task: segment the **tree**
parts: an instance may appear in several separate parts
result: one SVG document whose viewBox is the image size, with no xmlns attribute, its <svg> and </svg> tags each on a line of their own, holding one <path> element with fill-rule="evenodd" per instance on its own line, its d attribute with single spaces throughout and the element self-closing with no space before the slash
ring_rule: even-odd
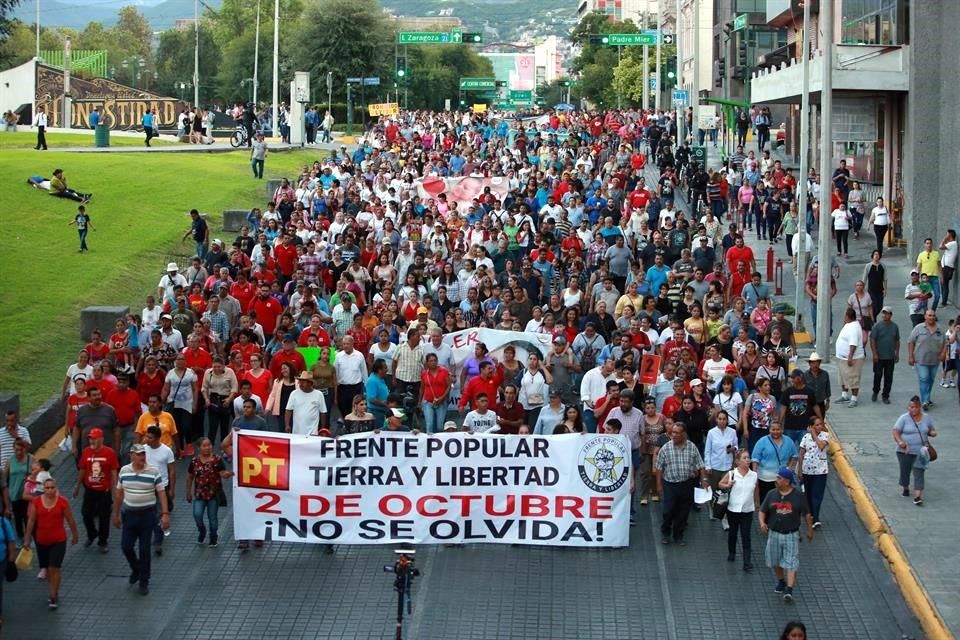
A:
<svg viewBox="0 0 960 640">
<path fill-rule="evenodd" d="M 155 92 L 180 98 L 181 91 L 176 84 L 180 82 L 193 82 L 195 33 L 192 28 L 184 30 L 171 29 L 161 33 L 156 56 L 156 67 L 159 78 Z M 200 89 L 199 93 L 201 104 L 208 105 L 222 96 L 218 93 L 217 75 L 220 67 L 221 55 L 220 49 L 214 39 L 212 26 L 208 20 L 201 19 L 199 31 L 199 63 Z M 193 95 L 192 89 L 184 93 L 184 98 L 191 99 Z"/>
<path fill-rule="evenodd" d="M 392 27 L 377 0 L 313 0 L 306 6 L 300 25 L 296 47 L 291 55 L 297 69 L 310 71 L 313 87 L 320 86 L 327 73 L 332 71 L 334 79 L 334 94 L 339 97 L 345 97 L 346 77 L 380 77 L 382 82 L 393 78 L 393 66 L 394 36 Z"/>
<path fill-rule="evenodd" d="M 461 77 L 493 77 L 492 63 L 486 58 L 478 54 L 472 47 L 465 45 L 444 45 L 442 46 L 421 46 L 409 48 L 407 65 L 410 72 L 408 83 L 409 94 L 408 103 L 411 108 L 425 108 L 435 110 L 443 110 L 446 99 L 450 99 L 452 106 L 456 104 L 460 93 L 459 82 Z"/>
<path fill-rule="evenodd" d="M 0 0 L 0 36 L 6 37 L 11 33 L 12 23 L 8 18 L 9 14 L 19 5 L 19 0 Z"/>
<path fill-rule="evenodd" d="M 118 11 L 118 21 L 115 27 L 110 30 L 116 39 L 117 48 L 128 56 L 141 56 L 152 64 L 152 53 L 151 49 L 152 31 L 146 18 L 133 6 L 125 6 Z"/>
<path fill-rule="evenodd" d="M 580 53 L 572 60 L 571 70 L 580 76 L 579 89 L 573 93 L 577 98 L 582 97 L 595 104 L 616 104 L 616 91 L 613 87 L 614 75 L 613 70 L 621 63 L 623 58 L 632 55 L 630 50 L 638 47 L 624 47 L 619 57 L 617 47 L 592 43 L 590 36 L 614 33 L 639 33 L 638 27 L 630 20 L 619 22 L 610 20 L 608 16 L 598 12 L 594 12 L 585 16 L 571 32 L 571 41 L 580 47 Z"/>
</svg>

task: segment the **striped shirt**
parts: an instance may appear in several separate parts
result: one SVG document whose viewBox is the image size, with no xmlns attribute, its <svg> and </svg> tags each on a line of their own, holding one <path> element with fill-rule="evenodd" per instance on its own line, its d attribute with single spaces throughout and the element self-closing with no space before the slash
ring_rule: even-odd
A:
<svg viewBox="0 0 960 640">
<path fill-rule="evenodd" d="M 409 383 L 416 383 L 420 382 L 423 365 L 424 355 L 420 343 L 412 349 L 407 342 L 405 342 L 398 346 L 393 359 L 396 366 L 395 375 L 398 380 Z"/>
<path fill-rule="evenodd" d="M 683 447 L 677 447 L 671 440 L 660 449 L 657 459 L 655 469 L 662 472 L 664 481 L 672 483 L 679 483 L 695 478 L 700 470 L 704 468 L 702 457 L 694 444 L 687 440 Z"/>
<path fill-rule="evenodd" d="M 157 487 L 162 486 L 161 472 L 155 467 L 147 465 L 138 472 L 131 463 L 121 468 L 119 474 L 117 488 L 123 490 L 123 507 L 131 509 L 140 509 L 153 508 L 157 501 Z"/>
<path fill-rule="evenodd" d="M 6 463 L 14 453 L 13 446 L 15 440 L 21 438 L 32 444 L 29 431 L 23 426 L 18 424 L 16 428 L 16 434 L 12 434 L 8 428 L 0 428 L 0 468 L 5 467 Z"/>
</svg>

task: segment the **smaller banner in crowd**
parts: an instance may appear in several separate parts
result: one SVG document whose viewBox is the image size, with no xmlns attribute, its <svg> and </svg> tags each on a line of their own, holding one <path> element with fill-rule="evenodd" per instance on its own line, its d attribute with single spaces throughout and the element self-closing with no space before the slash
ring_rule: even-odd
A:
<svg viewBox="0 0 960 640">
<path fill-rule="evenodd" d="M 510 344 L 515 348 L 517 360 L 525 366 L 530 353 L 538 353 L 543 360 L 551 347 L 551 335 L 482 328 L 471 328 L 443 335 L 443 340 L 452 350 L 456 367 L 460 370 L 465 360 L 475 355 L 475 348 L 478 343 L 483 343 L 488 350 L 488 358 L 503 361 L 503 349 Z M 460 398 L 459 377 L 453 381 L 453 388 L 450 399 L 453 406 Z"/>
<path fill-rule="evenodd" d="M 312 543 L 369 544 L 503 543 L 593 547 L 621 547 L 629 544 L 630 444 L 622 435 L 570 434 L 554 436 L 507 436 L 458 433 L 432 436 L 395 432 L 356 434 L 335 439 L 243 430 L 234 434 L 234 524 L 236 538 Z"/>
<path fill-rule="evenodd" d="M 372 116 L 390 116 L 399 115 L 399 108 L 398 103 L 378 103 L 368 105 L 369 114 Z"/>
<path fill-rule="evenodd" d="M 415 180 L 418 192 L 423 202 L 437 199 L 441 193 L 445 193 L 448 202 L 457 202 L 460 211 L 466 212 L 469 206 L 473 205 L 473 200 L 488 191 L 502 201 L 508 192 L 509 188 L 509 182 L 507 178 L 500 176 L 489 177 L 467 176 L 445 178 L 434 176 L 429 176 Z"/>
</svg>

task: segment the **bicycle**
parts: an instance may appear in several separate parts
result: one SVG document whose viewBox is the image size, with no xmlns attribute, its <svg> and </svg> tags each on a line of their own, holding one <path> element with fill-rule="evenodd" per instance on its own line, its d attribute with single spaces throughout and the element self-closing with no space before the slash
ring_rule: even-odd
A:
<svg viewBox="0 0 960 640">
<path fill-rule="evenodd" d="M 231 147 L 238 148 L 247 144 L 248 138 L 248 134 L 246 129 L 242 124 L 238 124 L 230 138 Z"/>
</svg>

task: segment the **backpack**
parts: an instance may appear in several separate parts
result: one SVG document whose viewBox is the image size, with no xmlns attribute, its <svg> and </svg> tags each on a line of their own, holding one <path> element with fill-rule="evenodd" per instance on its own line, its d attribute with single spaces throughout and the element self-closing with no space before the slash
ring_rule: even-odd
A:
<svg viewBox="0 0 960 640">
<path fill-rule="evenodd" d="M 580 356 L 581 366 L 583 370 L 588 370 L 596 367 L 597 350 L 592 347 L 600 336 L 598 333 L 593 339 L 582 351 Z"/>
</svg>

